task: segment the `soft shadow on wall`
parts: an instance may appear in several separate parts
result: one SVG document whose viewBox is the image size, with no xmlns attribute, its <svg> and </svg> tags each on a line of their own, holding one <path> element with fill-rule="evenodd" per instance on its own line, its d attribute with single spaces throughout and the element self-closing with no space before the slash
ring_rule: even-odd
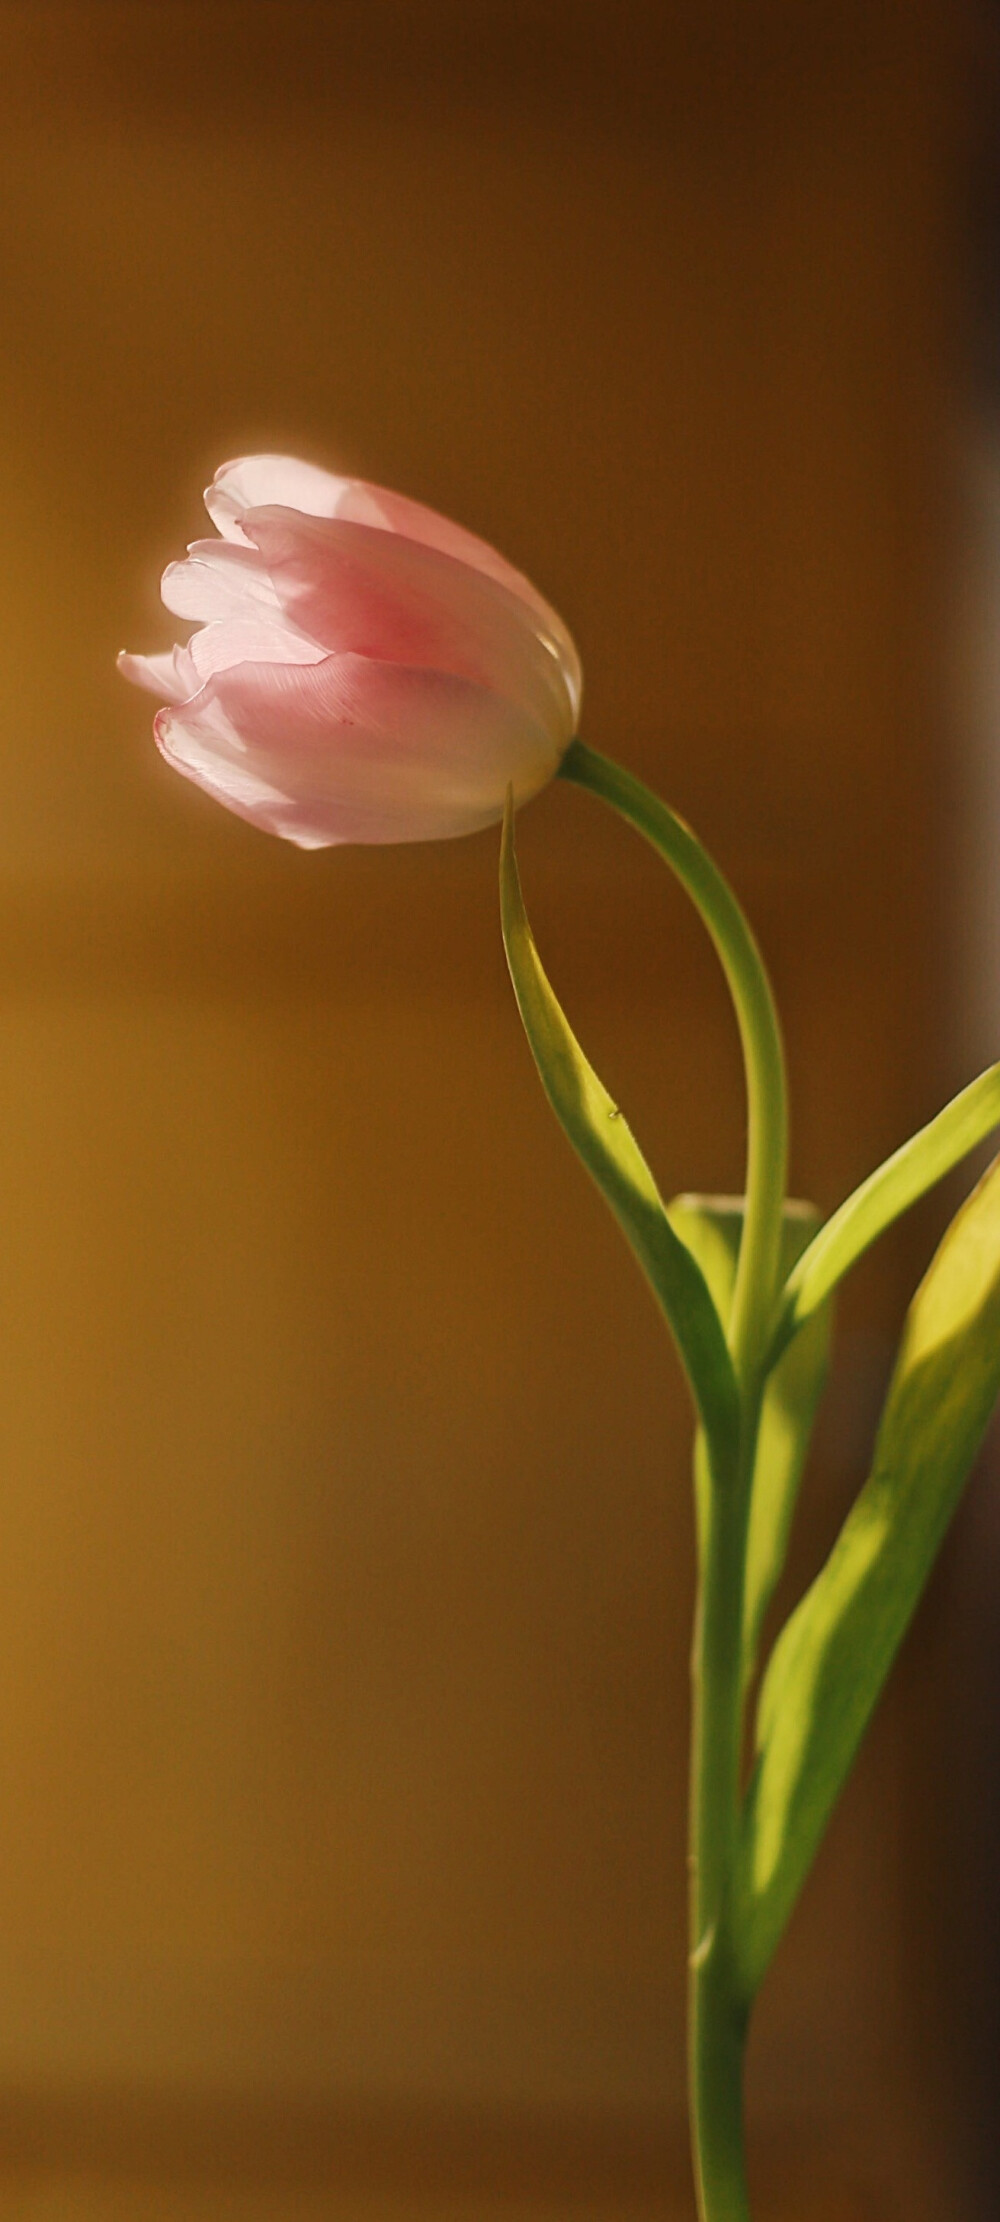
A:
<svg viewBox="0 0 1000 2222">
<path fill-rule="evenodd" d="M 1000 1840 L 1000 1435 L 996 1424 L 942 1571 L 940 1621 L 931 1643 L 931 1678 L 937 1693 L 931 1763 L 950 1769 L 949 1793 L 932 1828 L 924 1863 L 923 1898 L 928 1928 L 935 1941 L 932 2010 L 944 2017 L 953 2040 L 953 2068 L 963 2093 L 962 2115 L 969 2131 L 968 2169 L 979 2214 L 992 2213 L 1000 2171 L 1000 1923 L 996 1887 Z M 954 656 L 961 721 L 963 778 L 951 838 L 955 889 L 955 1027 L 968 1068 L 995 1060 L 1000 1034 L 1000 920 L 996 863 L 1000 830 L 1000 297 L 997 290 L 997 255 L 1000 238 L 1000 17 L 989 7 L 978 17 L 976 102 L 967 188 L 966 335 L 957 449 L 962 493 L 960 559 L 956 575 Z"/>
</svg>

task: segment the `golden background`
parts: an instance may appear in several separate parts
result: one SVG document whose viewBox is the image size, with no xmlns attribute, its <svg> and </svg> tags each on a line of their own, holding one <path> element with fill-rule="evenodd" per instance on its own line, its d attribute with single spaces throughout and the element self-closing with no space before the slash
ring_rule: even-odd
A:
<svg viewBox="0 0 1000 2222">
<path fill-rule="evenodd" d="M 828 1207 L 994 1050 L 962 832 L 977 816 L 953 617 L 964 556 L 958 461 L 969 319 L 966 250 L 985 27 L 952 0 L 657 6 L 554 0 L 53 4 L 0 5 L 0 385 L 5 583 L 0 751 L 0 2216 L 32 2222 L 343 2222 L 691 2216 L 683 2131 L 684 1815 L 692 1562 L 686 1397 L 645 1288 L 543 1103 L 507 985 L 496 915 L 496 835 L 429 849 L 298 853 L 253 833 L 168 772 L 149 740 L 151 703 L 117 681 L 114 651 L 168 645 L 158 571 L 202 530 L 199 490 L 226 455 L 280 448 L 396 486 L 460 518 L 533 576 L 577 634 L 587 674 L 583 737 L 629 763 L 693 820 L 748 904 L 772 967 L 789 1034 L 796 1190 Z M 749 2093 L 761 2222 L 961 2222 L 996 2210 L 980 2187 L 985 1933 L 993 1870 L 965 1841 L 984 1805 L 975 1738 L 957 1728 L 983 1663 L 963 1607 L 972 1526 L 947 1556 L 762 2001 Z M 521 820 L 524 886 L 548 969 L 586 1047 L 647 1147 L 664 1189 L 738 1187 L 743 1113 L 735 1030 L 700 927 L 651 857 L 582 795 L 554 787 Z M 948 1209 L 938 1197 L 861 1269 L 843 1301 L 838 1369 L 801 1515 L 786 1604 L 817 1565 L 859 1480 L 902 1306 Z"/>
</svg>

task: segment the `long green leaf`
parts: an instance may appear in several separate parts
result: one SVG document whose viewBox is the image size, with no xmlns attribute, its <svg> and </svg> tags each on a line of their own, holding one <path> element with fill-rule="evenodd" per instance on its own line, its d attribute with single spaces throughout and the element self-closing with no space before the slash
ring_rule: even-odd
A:
<svg viewBox="0 0 1000 2222">
<path fill-rule="evenodd" d="M 763 1619 L 785 1561 L 790 1527 L 817 1409 L 827 1373 L 833 1307 L 829 1301 L 820 1306 L 769 1375 L 762 1402 L 750 1505 L 744 1604 L 744 1680 L 752 1675 Z M 699 1262 L 721 1318 L 729 1320 L 745 1211 L 743 1199 L 681 1195 L 668 1204 L 668 1218 Z M 806 1202 L 787 1200 L 782 1213 L 782 1273 L 788 1274 L 821 1220 L 817 1208 Z"/>
<path fill-rule="evenodd" d="M 734 1471 L 738 1445 L 739 1405 L 735 1376 L 722 1325 L 700 1267 L 670 1224 L 652 1175 L 625 1121 L 576 1041 L 541 965 L 524 908 L 515 858 L 512 803 L 509 796 L 503 830 L 500 873 L 501 915 L 506 954 L 523 1024 L 547 1095 L 561 1125 L 610 1206 L 651 1283 L 675 1337 L 708 1441 L 715 1474 L 722 1480 Z"/>
<path fill-rule="evenodd" d="M 1000 1063 L 980 1075 L 861 1184 L 829 1218 L 799 1260 L 786 1285 L 773 1351 L 781 1350 L 875 1239 L 952 1169 L 1000 1123 Z"/>
<path fill-rule="evenodd" d="M 822 1571 L 781 1632 L 764 1679 L 756 1723 L 759 1759 L 746 1804 L 739 1910 L 740 1954 L 748 1995 L 757 1986 L 784 1929 L 982 1440 L 1000 1385 L 1000 1159 L 996 1161 L 954 1219 L 911 1305 L 875 1446 L 873 1468 Z"/>
</svg>

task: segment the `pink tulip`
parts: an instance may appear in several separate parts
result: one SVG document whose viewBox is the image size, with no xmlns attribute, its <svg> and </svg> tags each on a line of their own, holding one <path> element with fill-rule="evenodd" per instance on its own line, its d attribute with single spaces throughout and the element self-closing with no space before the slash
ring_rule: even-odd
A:
<svg viewBox="0 0 1000 2222">
<path fill-rule="evenodd" d="M 221 538 L 196 541 L 162 576 L 166 608 L 199 624 L 186 644 L 164 654 L 120 656 L 123 675 L 168 701 L 153 723 L 157 743 L 169 762 L 234 812 L 302 847 L 423 840 L 466 834 L 501 818 L 508 784 L 520 804 L 553 777 L 577 726 L 581 679 L 578 655 L 564 624 L 527 579 L 484 542 L 413 500 L 287 457 L 256 455 L 223 465 L 204 499 Z"/>
</svg>

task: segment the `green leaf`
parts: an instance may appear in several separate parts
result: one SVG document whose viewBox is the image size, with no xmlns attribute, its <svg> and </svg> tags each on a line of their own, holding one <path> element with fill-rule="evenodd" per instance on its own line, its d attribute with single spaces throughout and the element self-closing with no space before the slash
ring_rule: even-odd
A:
<svg viewBox="0 0 1000 2222">
<path fill-rule="evenodd" d="M 763 1396 L 750 1504 L 744 1608 L 744 1680 L 752 1675 L 763 1619 L 785 1561 L 790 1527 L 814 1422 L 827 1373 L 833 1306 L 823 1303 L 772 1370 Z M 667 1216 L 700 1264 L 722 1320 L 729 1318 L 744 1220 L 744 1199 L 683 1195 L 670 1202 Z M 786 1200 L 782 1223 L 782 1273 L 786 1276 L 821 1222 L 817 1208 L 807 1202 Z"/>
<path fill-rule="evenodd" d="M 952 1222 L 911 1305 L 875 1446 L 873 1468 L 822 1571 L 780 1634 L 763 1682 L 757 1721 L 758 1764 L 746 1802 L 739 1899 L 740 1956 L 748 1995 L 755 1989 L 780 1939 L 983 1438 L 1000 1386 L 1000 1165 L 998 1158 Z"/>
<path fill-rule="evenodd" d="M 733 1474 L 738 1454 L 739 1398 L 725 1335 L 702 1272 L 688 1248 L 672 1229 L 651 1172 L 625 1121 L 577 1043 L 541 965 L 524 908 L 515 859 L 512 800 L 509 794 L 503 829 L 500 874 L 501 916 L 507 959 L 524 1027 L 547 1095 L 559 1121 L 616 1216 L 663 1309 L 676 1340 L 709 1444 L 713 1468 L 719 1480 Z"/>
<path fill-rule="evenodd" d="M 781 1350 L 875 1239 L 1000 1124 L 1000 1067 L 998 1063 L 984 1072 L 875 1171 L 834 1212 L 800 1258 L 786 1285 L 773 1351 Z"/>
</svg>

